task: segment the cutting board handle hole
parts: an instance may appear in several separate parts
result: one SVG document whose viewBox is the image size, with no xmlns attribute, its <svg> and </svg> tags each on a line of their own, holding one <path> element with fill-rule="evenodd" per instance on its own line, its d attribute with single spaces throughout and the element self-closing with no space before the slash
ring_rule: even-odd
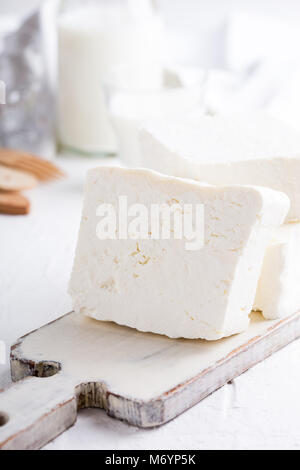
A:
<svg viewBox="0 0 300 470">
<path fill-rule="evenodd" d="M 7 424 L 9 420 L 9 416 L 6 413 L 0 412 L 0 427 L 1 427 Z"/>
</svg>

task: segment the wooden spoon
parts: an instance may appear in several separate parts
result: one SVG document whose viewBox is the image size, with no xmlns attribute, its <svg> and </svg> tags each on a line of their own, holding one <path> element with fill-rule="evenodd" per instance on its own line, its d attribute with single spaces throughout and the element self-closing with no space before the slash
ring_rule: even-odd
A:
<svg viewBox="0 0 300 470">
<path fill-rule="evenodd" d="M 27 198 L 20 194 L 11 192 L 9 193 L 4 193 L 0 192 L 0 213 L 4 214 L 17 215 L 24 215 L 30 213 L 30 202 Z"/>
<path fill-rule="evenodd" d="M 10 149 L 0 148 L 0 164 L 6 166 L 30 173 L 34 175 L 38 179 L 42 181 L 48 181 L 61 178 L 65 176 L 65 173 L 61 170 L 53 163 L 51 162 L 25 152 Z"/>
<path fill-rule="evenodd" d="M 21 171 L 13 169 L 0 165 L 0 190 L 5 191 L 10 191 L 15 192 L 23 190 L 28 190 L 33 188 L 37 186 L 38 182 L 36 177 L 28 173 Z"/>
</svg>

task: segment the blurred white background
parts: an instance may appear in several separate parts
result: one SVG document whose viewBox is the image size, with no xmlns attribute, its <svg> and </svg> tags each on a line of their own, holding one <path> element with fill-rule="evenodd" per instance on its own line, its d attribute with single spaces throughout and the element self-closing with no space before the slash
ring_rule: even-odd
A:
<svg viewBox="0 0 300 470">
<path fill-rule="evenodd" d="M 285 22 L 293 27 L 300 24 L 300 2 L 295 0 L 181 0 L 157 0 L 162 10 L 167 26 L 172 36 L 176 33 L 177 40 L 173 42 L 173 47 L 167 52 L 179 60 L 188 63 L 192 62 L 205 66 L 222 66 L 224 59 L 224 38 L 223 34 L 233 13 L 240 11 L 265 16 L 268 20 L 275 19 Z M 44 0 L 2 0 L 0 4 L 0 15 L 22 14 L 42 3 Z M 254 38 L 257 32 L 253 30 Z"/>
</svg>

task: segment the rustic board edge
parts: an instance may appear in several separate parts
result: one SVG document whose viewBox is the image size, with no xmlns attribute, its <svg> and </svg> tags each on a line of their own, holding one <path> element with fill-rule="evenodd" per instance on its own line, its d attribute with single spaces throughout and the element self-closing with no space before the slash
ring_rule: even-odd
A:
<svg viewBox="0 0 300 470">
<path fill-rule="evenodd" d="M 274 324 L 263 334 L 255 337 L 206 370 L 157 397 L 148 401 L 142 401 L 118 395 L 113 392 L 102 382 L 90 382 L 74 385 L 74 395 L 77 400 L 78 409 L 89 408 L 103 408 L 109 416 L 142 428 L 149 428 L 159 426 L 168 422 L 187 410 L 218 389 L 291 342 L 300 337 L 300 311 L 290 317 L 280 320 Z M 63 372 L 59 363 L 52 361 L 35 362 L 22 356 L 22 342 L 33 332 L 21 338 L 11 349 L 11 368 L 13 381 L 19 381 L 29 376 L 42 377 L 49 377 Z M 61 319 L 56 319 L 53 323 Z"/>
</svg>

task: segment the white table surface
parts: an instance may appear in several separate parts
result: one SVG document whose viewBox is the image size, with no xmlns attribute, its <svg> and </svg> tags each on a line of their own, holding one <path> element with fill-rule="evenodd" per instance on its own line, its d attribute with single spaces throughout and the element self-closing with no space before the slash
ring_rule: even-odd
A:
<svg viewBox="0 0 300 470">
<path fill-rule="evenodd" d="M 181 449 L 300 449 L 300 402 L 299 398 L 300 376 L 300 342 L 297 341 L 236 379 L 232 385 L 227 385 L 175 420 L 160 428 L 152 430 L 141 430 L 109 418 L 103 410 L 85 410 L 80 412 L 77 425 L 48 445 L 46 449 Z M 28 217 L 13 217 L 0 215 L 0 339 L 6 342 L 8 348 L 20 336 L 70 311 L 71 305 L 67 290 L 79 225 L 82 200 L 82 188 L 86 170 L 99 164 L 117 164 L 116 160 L 103 161 L 65 158 L 57 161 L 67 170 L 69 177 L 65 181 L 42 186 L 31 192 L 32 212 Z M 0 366 L 0 388 L 9 384 L 9 365 Z"/>
</svg>

